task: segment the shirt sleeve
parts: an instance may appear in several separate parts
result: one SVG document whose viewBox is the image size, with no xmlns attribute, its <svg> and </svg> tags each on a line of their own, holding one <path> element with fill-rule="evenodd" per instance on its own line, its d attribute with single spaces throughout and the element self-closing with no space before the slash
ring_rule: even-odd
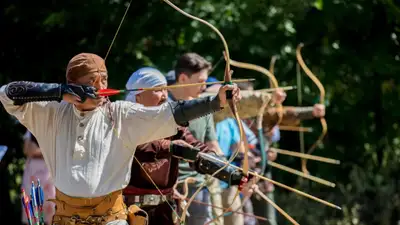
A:
<svg viewBox="0 0 400 225">
<path fill-rule="evenodd" d="M 299 124 L 301 120 L 309 120 L 314 118 L 313 113 L 313 107 L 283 107 L 283 111 L 281 125 L 297 125 Z M 269 127 L 277 122 L 279 118 L 279 115 L 275 107 L 267 109 L 267 112 L 263 118 L 263 123 L 265 127 Z"/>
<path fill-rule="evenodd" d="M 168 153 L 169 148 L 170 140 L 161 139 L 153 142 L 140 145 L 136 148 L 135 156 L 142 166 L 142 167 L 138 165 L 134 168 L 140 168 L 140 174 L 141 178 L 145 179 L 147 182 L 152 184 L 152 180 L 158 185 L 165 186 L 168 184 L 168 180 L 170 171 L 170 161 L 169 157 L 158 157 L 158 153 Z M 135 158 L 133 164 L 137 164 L 138 163 Z"/>
<path fill-rule="evenodd" d="M 5 90 L 6 86 L 5 85 L 0 88 L 0 100 L 7 112 L 11 115 L 17 118 L 18 121 L 23 125 L 35 136 L 39 138 L 51 137 L 54 130 L 54 123 L 55 119 L 60 103 L 55 101 L 49 102 L 34 102 L 26 103 L 22 105 L 14 105 L 14 102 L 6 96 Z"/>
<path fill-rule="evenodd" d="M 214 120 L 212 115 L 207 115 L 207 123 L 205 137 L 204 141 L 206 142 L 217 141 L 217 137 L 215 129 Z"/>
<path fill-rule="evenodd" d="M 206 145 L 195 138 L 189 130 L 189 129 L 185 127 L 181 127 L 178 133 L 182 133 L 181 137 L 178 138 L 183 140 L 194 147 L 199 148 L 201 152 L 207 153 L 210 152 L 215 152 L 215 151 L 211 149 Z"/>
<path fill-rule="evenodd" d="M 172 136 L 177 133 L 178 126 L 175 121 L 170 105 L 166 103 L 156 107 L 145 107 L 142 105 L 130 102 L 124 101 L 120 101 L 119 104 L 121 104 L 122 109 L 121 112 L 122 113 L 121 118 L 122 135 L 126 135 L 128 140 L 130 140 L 135 146 L 156 140 Z"/>
</svg>

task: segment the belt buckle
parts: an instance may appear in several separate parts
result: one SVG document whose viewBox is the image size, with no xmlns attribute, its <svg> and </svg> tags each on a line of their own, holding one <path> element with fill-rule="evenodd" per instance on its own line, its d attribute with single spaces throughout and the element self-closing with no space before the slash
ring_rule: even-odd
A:
<svg viewBox="0 0 400 225">
<path fill-rule="evenodd" d="M 143 198 L 143 205 L 158 205 L 160 201 L 160 200 L 159 196 L 155 195 L 144 195 Z"/>
<path fill-rule="evenodd" d="M 102 220 L 103 222 L 103 217 L 101 216 L 88 216 L 88 218 L 86 218 L 85 222 L 87 222 L 87 224 L 101 224 Z"/>
</svg>

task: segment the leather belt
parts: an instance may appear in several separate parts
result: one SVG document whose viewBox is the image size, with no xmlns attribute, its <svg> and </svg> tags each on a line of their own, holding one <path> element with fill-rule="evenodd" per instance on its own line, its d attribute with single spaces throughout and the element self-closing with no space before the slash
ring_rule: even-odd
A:
<svg viewBox="0 0 400 225">
<path fill-rule="evenodd" d="M 32 159 L 42 159 L 43 160 L 44 159 L 43 155 L 39 154 L 41 155 L 33 155 L 29 157 Z"/>
<path fill-rule="evenodd" d="M 140 207 L 145 206 L 154 206 L 158 205 L 167 201 L 174 201 L 173 195 L 172 194 L 164 195 L 156 195 L 150 194 L 148 195 L 125 195 L 125 201 L 127 204 L 128 205 L 134 204 L 140 206 Z"/>
</svg>

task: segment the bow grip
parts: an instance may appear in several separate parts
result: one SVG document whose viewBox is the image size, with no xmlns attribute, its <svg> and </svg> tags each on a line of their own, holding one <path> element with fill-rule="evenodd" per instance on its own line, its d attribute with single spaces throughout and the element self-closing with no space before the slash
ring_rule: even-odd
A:
<svg viewBox="0 0 400 225">
<path fill-rule="evenodd" d="M 228 100 L 232 100 L 233 94 L 232 95 L 232 90 L 227 90 L 226 93 L 226 99 Z M 224 85 L 232 85 L 233 84 L 230 80 L 229 82 L 225 82 Z"/>
</svg>

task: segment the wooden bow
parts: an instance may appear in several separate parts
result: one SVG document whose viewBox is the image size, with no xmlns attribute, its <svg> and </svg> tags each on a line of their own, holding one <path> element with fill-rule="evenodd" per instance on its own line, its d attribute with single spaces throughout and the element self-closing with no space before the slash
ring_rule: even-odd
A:
<svg viewBox="0 0 400 225">
<path fill-rule="evenodd" d="M 309 78 L 315 83 L 318 88 L 320 92 L 320 104 L 324 105 L 325 101 L 325 91 L 324 87 L 317 77 L 311 71 L 307 66 L 304 61 L 301 54 L 301 50 L 304 45 L 302 43 L 297 46 L 296 52 L 296 56 L 299 64 Z M 322 127 L 322 131 L 320 135 L 314 144 L 308 149 L 307 154 L 312 154 L 313 152 L 316 148 L 323 140 L 327 132 L 328 127 L 326 121 L 324 117 L 320 117 L 320 122 Z M 305 173 L 309 174 L 309 172 L 307 169 L 307 159 L 302 159 L 302 171 Z"/>
</svg>

